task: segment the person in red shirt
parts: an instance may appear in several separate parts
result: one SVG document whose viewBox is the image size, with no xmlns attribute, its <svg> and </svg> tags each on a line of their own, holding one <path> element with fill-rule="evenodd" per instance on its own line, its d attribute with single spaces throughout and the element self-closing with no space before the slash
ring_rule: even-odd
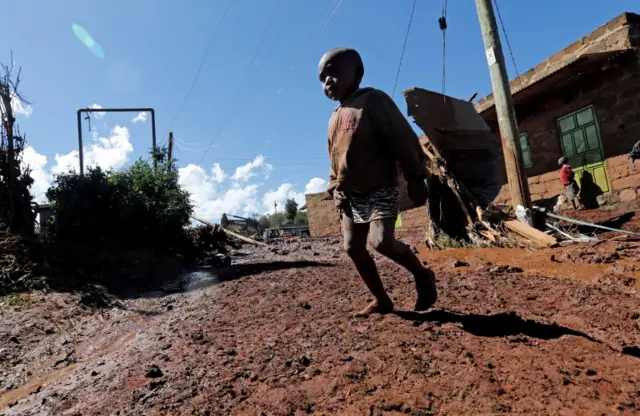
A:
<svg viewBox="0 0 640 416">
<path fill-rule="evenodd" d="M 562 156 L 558 161 L 560 168 L 560 175 L 561 181 L 565 189 L 565 193 L 566 197 L 570 200 L 573 206 L 576 211 L 582 204 L 580 203 L 579 194 L 580 190 L 577 183 L 575 179 L 575 174 L 572 169 L 568 162 L 568 158 Z"/>
</svg>

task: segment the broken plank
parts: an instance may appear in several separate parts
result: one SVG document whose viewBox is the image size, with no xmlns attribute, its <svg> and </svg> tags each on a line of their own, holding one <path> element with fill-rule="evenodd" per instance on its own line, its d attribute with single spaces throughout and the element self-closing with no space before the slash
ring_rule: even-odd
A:
<svg viewBox="0 0 640 416">
<path fill-rule="evenodd" d="M 220 227 L 220 229 L 228 235 L 235 238 L 253 245 L 263 246 L 267 246 L 267 244 L 255 240 L 238 234 Z M 193 216 L 191 218 L 197 221 L 209 226 L 214 227 L 218 226 L 218 225 L 203 219 Z"/>
<path fill-rule="evenodd" d="M 558 241 L 553 237 L 522 222 L 515 220 L 504 221 L 504 225 L 510 230 L 534 242 L 538 245 L 544 247 L 551 247 L 557 245 Z"/>
</svg>

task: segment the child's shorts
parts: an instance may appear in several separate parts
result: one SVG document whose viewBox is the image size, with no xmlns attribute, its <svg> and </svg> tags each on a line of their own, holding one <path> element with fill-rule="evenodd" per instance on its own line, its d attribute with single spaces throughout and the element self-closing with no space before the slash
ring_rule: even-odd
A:
<svg viewBox="0 0 640 416">
<path fill-rule="evenodd" d="M 571 181 L 569 184 L 565 185 L 565 193 L 567 197 L 569 200 L 573 199 L 578 198 L 579 194 L 579 189 L 577 184 L 575 181 Z"/>
<path fill-rule="evenodd" d="M 399 187 L 386 187 L 372 190 L 360 191 L 355 190 L 346 192 L 345 195 L 349 203 L 353 220 L 356 223 L 369 223 L 376 220 L 389 219 L 397 219 L 399 208 Z"/>
</svg>

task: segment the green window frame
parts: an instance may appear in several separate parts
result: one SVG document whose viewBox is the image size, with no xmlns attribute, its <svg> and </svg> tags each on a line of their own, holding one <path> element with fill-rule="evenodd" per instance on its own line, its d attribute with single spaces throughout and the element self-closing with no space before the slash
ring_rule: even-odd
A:
<svg viewBox="0 0 640 416">
<path fill-rule="evenodd" d="M 532 159 L 532 155 L 529 141 L 527 133 L 521 133 L 519 136 L 519 140 L 520 148 L 523 158 L 525 168 L 530 168 L 533 166 Z"/>
</svg>

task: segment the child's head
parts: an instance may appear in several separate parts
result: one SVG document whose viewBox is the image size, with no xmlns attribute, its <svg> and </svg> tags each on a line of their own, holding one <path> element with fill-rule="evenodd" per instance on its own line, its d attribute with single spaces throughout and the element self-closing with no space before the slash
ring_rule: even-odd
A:
<svg viewBox="0 0 640 416">
<path fill-rule="evenodd" d="M 323 55 L 318 66 L 319 79 L 323 85 L 323 89 L 326 96 L 331 99 L 337 101 L 341 101 L 358 88 L 364 74 L 364 66 L 360 55 L 356 50 L 349 48 L 337 48 L 331 50 Z"/>
<path fill-rule="evenodd" d="M 566 157 L 561 157 L 558 161 L 558 165 L 561 167 L 567 164 L 568 164 L 568 158 Z"/>
</svg>

